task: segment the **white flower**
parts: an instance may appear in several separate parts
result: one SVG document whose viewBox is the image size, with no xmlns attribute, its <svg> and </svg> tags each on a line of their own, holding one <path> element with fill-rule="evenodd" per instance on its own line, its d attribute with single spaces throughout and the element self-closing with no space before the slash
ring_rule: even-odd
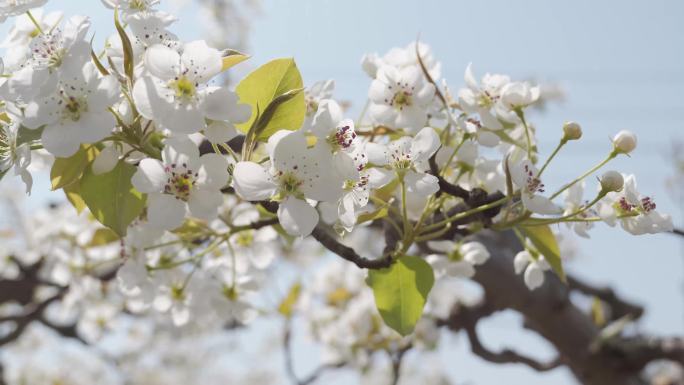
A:
<svg viewBox="0 0 684 385">
<path fill-rule="evenodd" d="M 29 143 L 17 144 L 17 137 L 19 128 L 18 124 L 3 124 L 0 124 L 0 177 L 6 173 L 12 168 L 14 168 L 15 175 L 20 176 L 26 187 L 26 192 L 30 193 L 32 186 L 33 179 L 27 168 L 31 162 L 31 152 Z"/>
<path fill-rule="evenodd" d="M 511 82 L 502 87 L 499 101 L 502 105 L 511 110 L 527 107 L 527 106 L 536 102 L 539 98 L 540 94 L 540 90 L 538 86 L 532 86 L 527 82 Z"/>
<path fill-rule="evenodd" d="M 584 181 L 581 181 L 568 188 L 564 194 L 565 196 L 565 209 L 562 215 L 568 215 L 576 212 L 581 209 L 585 202 L 583 201 Z M 593 226 L 593 222 L 584 221 L 576 221 L 574 222 L 566 222 L 567 226 L 573 229 L 576 234 L 584 238 L 590 238 L 588 232 Z M 582 219 L 596 214 L 593 209 L 587 209 L 576 215 L 576 217 Z"/>
<path fill-rule="evenodd" d="M 471 278 L 475 273 L 475 266 L 483 264 L 489 259 L 490 255 L 488 251 L 484 245 L 478 242 L 468 242 L 461 244 L 451 241 L 446 240 L 444 241 L 429 241 L 428 245 L 431 249 L 440 253 L 428 255 L 426 259 L 433 267 L 437 275 L 442 276 L 446 275 L 456 277 Z"/>
<path fill-rule="evenodd" d="M 0 23 L 4 22 L 9 16 L 16 16 L 24 13 L 34 8 L 40 7 L 47 3 L 47 0 L 0 0 Z"/>
<path fill-rule="evenodd" d="M 15 24 L 10 30 L 5 39 L 0 45 L 2 48 L 28 46 L 31 40 L 39 34 L 36 26 L 25 13 L 15 19 Z M 56 11 L 45 14 L 42 9 L 36 9 L 31 12 L 33 17 L 41 27 L 42 31 L 51 31 L 59 22 L 63 16 L 62 12 Z"/>
<path fill-rule="evenodd" d="M 425 127 L 414 137 L 405 136 L 391 143 L 387 146 L 374 143 L 367 143 L 366 148 L 369 161 L 373 164 L 379 166 L 389 165 L 392 170 L 376 169 L 380 174 L 402 173 L 408 191 L 423 197 L 427 197 L 439 190 L 438 179 L 434 176 L 426 172 L 428 159 L 440 148 L 440 140 L 436 132 L 430 127 Z"/>
<path fill-rule="evenodd" d="M 621 192 L 609 192 L 598 204 L 598 211 L 601 218 L 608 224 L 613 227 L 619 219 L 622 228 L 633 235 L 650 234 L 661 232 L 670 231 L 674 228 L 671 216 L 659 213 L 656 209 L 656 202 L 650 197 L 641 195 L 637 190 L 637 185 L 634 175 L 628 175 L 624 177 L 624 186 Z"/>
<path fill-rule="evenodd" d="M 176 20 L 173 16 L 165 12 L 154 9 L 153 7 L 159 4 L 160 0 L 101 0 L 105 6 L 111 9 L 118 9 L 124 21 L 129 22 L 133 19 L 144 17 L 151 15 L 161 20 L 165 21 L 167 25 Z"/>
<path fill-rule="evenodd" d="M 228 239 L 232 246 L 232 252 L 234 252 L 239 265 L 239 260 L 246 260 L 253 266 L 258 269 L 264 269 L 271 265 L 277 254 L 277 242 L 278 234 L 270 225 L 256 230 L 252 229 L 245 230 L 238 232 Z M 235 226 L 248 225 L 259 220 L 259 213 L 252 204 L 243 204 L 235 207 L 231 210 L 233 218 L 232 223 Z M 245 273 L 247 269 L 238 267 L 238 273 Z"/>
<path fill-rule="evenodd" d="M 484 75 L 479 85 L 472 70 L 472 62 L 466 67 L 464 78 L 467 87 L 459 90 L 458 94 L 459 104 L 464 111 L 468 113 L 478 113 L 482 122 L 485 127 L 496 130 L 502 129 L 503 125 L 492 112 L 492 108 L 496 106 L 500 98 L 502 88 L 511 82 L 508 76 L 488 73 Z"/>
<path fill-rule="evenodd" d="M 376 53 L 367 54 L 362 57 L 361 64 L 364 71 L 372 78 L 376 78 L 378 69 L 383 66 L 391 66 L 399 69 L 403 69 L 409 67 L 415 67 L 420 70 L 420 68 L 417 56 L 416 43 L 412 42 L 405 47 L 397 47 L 393 48 L 380 58 Z M 422 61 L 432 78 L 436 80 L 441 76 L 441 63 L 435 60 L 430 47 L 426 44 L 422 43 L 418 43 L 418 50 L 420 53 Z"/>
<path fill-rule="evenodd" d="M 249 106 L 239 103 L 236 94 L 224 87 L 210 86 L 206 83 L 221 71 L 222 59 L 219 50 L 208 47 L 204 41 L 195 41 L 184 44 L 181 55 L 175 50 L 160 44 L 148 48 L 144 55 L 145 68 L 150 73 L 139 78 L 134 85 L 133 96 L 137 108 L 144 117 L 154 121 L 176 134 L 190 134 L 206 128 L 206 119 L 225 121 L 236 123 L 243 122 L 249 118 Z"/>
<path fill-rule="evenodd" d="M 306 111 L 305 120 L 302 127 L 303 130 L 307 130 L 311 128 L 314 116 L 318 111 L 320 105 L 323 101 L 332 97 L 335 84 L 334 80 L 330 79 L 329 80 L 316 82 L 305 90 L 305 101 L 307 110 Z"/>
<path fill-rule="evenodd" d="M 533 258 L 528 250 L 523 250 L 516 255 L 514 259 L 514 265 L 515 273 L 520 275 L 524 270 L 524 281 L 529 290 L 534 290 L 543 284 L 545 272 L 551 268 L 542 256 L 540 254 L 537 259 Z"/>
<path fill-rule="evenodd" d="M 626 130 L 621 130 L 623 131 L 618 132 L 613 139 L 613 143 L 615 151 L 626 154 L 628 154 L 636 148 L 637 144 L 637 139 L 636 135 L 631 132 Z"/>
<path fill-rule="evenodd" d="M 108 110 L 117 100 L 120 94 L 118 81 L 112 75 L 101 76 L 93 63 L 87 63 L 82 67 L 75 70 L 68 76 L 64 75 L 55 93 L 44 98 L 29 102 L 24 109 L 24 118 L 22 122 L 26 127 L 34 129 L 46 124 L 42 134 L 42 142 L 46 150 L 58 157 L 68 157 L 77 151 L 81 143 L 94 143 L 104 138 L 109 134 L 116 124 L 114 117 Z"/>
<path fill-rule="evenodd" d="M 340 196 L 342 184 L 331 171 L 330 154 L 316 149 L 308 149 L 305 135 L 300 131 L 291 132 L 281 131 L 273 135 L 269 140 L 271 164 L 270 170 L 255 162 L 243 161 L 236 164 L 233 175 L 234 187 L 239 196 L 246 200 L 255 201 L 274 199 L 280 201 L 278 216 L 280 223 L 289 234 L 305 236 L 309 235 L 318 222 L 320 214 L 305 200 L 307 198 L 319 201 L 335 201 Z"/>
<path fill-rule="evenodd" d="M 200 157 L 198 148 L 188 139 L 173 139 L 167 139 L 162 155 L 162 161 L 149 158 L 143 159 L 132 179 L 133 186 L 139 191 L 148 194 L 147 214 L 150 225 L 162 229 L 173 229 L 181 225 L 188 212 L 194 217 L 207 220 L 214 218 L 217 214 L 217 210 L 223 201 L 221 190 L 229 179 L 228 169 L 228 162 L 223 156 L 213 153 L 206 154 Z"/>
<path fill-rule="evenodd" d="M 370 105 L 368 111 L 373 120 L 379 124 L 384 124 L 392 128 L 405 129 L 410 132 L 415 132 L 426 125 L 428 117 L 428 109 L 435 95 L 435 89 L 433 85 L 425 81 L 424 76 L 418 67 L 412 66 L 399 69 L 389 66 L 384 66 L 379 69 L 376 79 L 372 83 L 369 90 Z"/>
<path fill-rule="evenodd" d="M 515 166 L 509 166 L 511 177 L 516 186 L 520 188 L 521 194 L 521 199 L 524 206 L 530 211 L 541 214 L 556 214 L 560 212 L 560 208 L 553 203 L 550 199 L 539 194 L 544 192 L 544 185 L 538 177 L 538 169 L 528 160 L 524 160 Z"/>
<path fill-rule="evenodd" d="M 85 39 L 90 23 L 88 18 L 80 16 L 74 16 L 69 19 L 65 25 L 63 31 L 58 27 L 37 36 L 32 40 L 27 50 L 18 49 L 16 53 L 12 54 L 13 60 L 8 62 L 8 67 L 16 69 L 6 83 L 6 90 L 11 100 L 20 99 L 26 103 L 35 98 L 43 98 L 54 91 L 61 77 L 67 82 L 71 81 L 70 77 L 76 72 L 82 68 L 83 64 L 89 61 L 90 45 Z M 66 71 L 66 75 L 61 75 L 60 71 Z"/>
</svg>

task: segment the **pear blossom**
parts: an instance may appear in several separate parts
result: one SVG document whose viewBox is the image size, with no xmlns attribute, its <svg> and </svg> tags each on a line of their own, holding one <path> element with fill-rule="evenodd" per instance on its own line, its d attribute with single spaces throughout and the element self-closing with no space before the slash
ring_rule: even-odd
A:
<svg viewBox="0 0 684 385">
<path fill-rule="evenodd" d="M 316 146 L 322 151 L 331 153 L 334 170 L 344 176 L 355 173 L 360 164 L 355 164 L 354 156 L 360 157 L 359 161 L 363 161 L 366 158 L 364 152 L 357 152 L 352 156 L 359 142 L 354 128 L 354 124 L 353 120 L 343 118 L 341 107 L 333 100 L 328 99 L 321 102 L 317 112 L 314 116 L 311 131 L 317 138 Z"/>
<path fill-rule="evenodd" d="M 417 58 L 417 48 L 420 53 L 422 61 L 429 73 L 433 79 L 438 79 L 441 74 L 441 64 L 437 61 L 432 53 L 431 48 L 426 44 L 413 42 L 404 47 L 396 47 L 389 50 L 386 54 L 381 57 L 377 53 L 367 54 L 362 57 L 361 64 L 364 71 L 372 78 L 377 78 L 378 70 L 383 66 L 391 66 L 399 69 L 403 69 L 409 67 L 417 67 L 420 71 L 420 65 Z"/>
<path fill-rule="evenodd" d="M 249 119 L 249 106 L 238 104 L 237 96 L 225 87 L 211 86 L 207 83 L 222 70 L 222 59 L 219 50 L 208 47 L 204 41 L 195 41 L 183 45 L 182 54 L 171 48 L 160 44 L 150 47 L 145 51 L 144 58 L 145 67 L 149 73 L 139 78 L 135 83 L 133 90 L 133 98 L 140 114 L 176 134 L 190 134 L 206 128 L 206 119 L 239 123 Z"/>
<path fill-rule="evenodd" d="M 116 102 L 120 95 L 119 85 L 113 75 L 101 76 L 93 63 L 87 63 L 68 76 L 65 75 L 59 83 L 57 91 L 47 97 L 29 102 L 23 109 L 23 119 L 22 124 L 32 129 L 45 125 L 42 135 L 42 142 L 46 150 L 57 157 L 68 157 L 77 151 L 81 143 L 94 143 L 104 138 L 109 134 L 116 124 L 114 116 L 107 110 Z"/>
<path fill-rule="evenodd" d="M 538 176 L 539 170 L 527 159 L 513 166 L 509 165 L 512 180 L 516 186 L 520 188 L 522 202 L 526 209 L 532 212 L 542 214 L 556 214 L 561 211 L 559 207 L 553 203 L 550 199 L 539 194 L 544 192 L 544 185 Z"/>
<path fill-rule="evenodd" d="M 484 245 L 478 242 L 466 242 L 461 244 L 451 241 L 446 240 L 444 241 L 428 241 L 428 247 L 440 254 L 430 254 L 425 258 L 432 266 L 438 277 L 445 276 L 471 278 L 475 273 L 475 266 L 483 264 L 489 259 L 490 255 L 488 251 Z"/>
<path fill-rule="evenodd" d="M 628 154 L 632 152 L 636 148 L 637 144 L 637 139 L 636 135 L 631 132 L 626 130 L 622 130 L 615 135 L 612 141 L 616 152 L 617 151 L 620 153 Z"/>
<path fill-rule="evenodd" d="M 540 88 L 537 86 L 533 86 L 526 82 L 510 82 L 502 87 L 500 96 L 499 103 L 508 109 L 513 110 L 526 107 L 534 103 L 539 99 L 540 93 Z"/>
<path fill-rule="evenodd" d="M 175 17 L 165 12 L 155 9 L 154 6 L 158 5 L 160 1 L 158 0 L 101 0 L 102 2 L 107 8 L 120 10 L 123 21 L 129 22 L 134 19 L 151 15 L 157 18 L 165 21 L 167 25 L 176 20 Z"/>
<path fill-rule="evenodd" d="M 563 139 L 568 140 L 579 140 L 582 136 L 582 130 L 579 124 L 575 122 L 570 121 L 565 123 L 562 128 L 563 130 Z"/>
<path fill-rule="evenodd" d="M 229 180 L 228 161 L 219 154 L 211 153 L 200 156 L 198 147 L 188 139 L 173 139 L 167 139 L 161 161 L 150 158 L 143 159 L 132 179 L 132 184 L 138 191 L 148 194 L 148 201 L 147 217 L 150 225 L 162 229 L 173 229 L 181 225 L 184 219 L 188 214 L 194 217 L 207 220 L 214 218 L 217 214 L 217 209 L 223 201 L 221 189 Z"/>
<path fill-rule="evenodd" d="M 86 40 L 86 34 L 90 25 L 89 18 L 81 16 L 74 16 L 67 20 L 63 30 L 57 27 L 33 38 L 29 46 L 25 49 L 10 50 L 10 54 L 7 65 L 13 71 L 12 75 L 8 80 L 4 91 L 10 100 L 19 99 L 25 102 L 29 102 L 34 98 L 43 98 L 56 90 L 62 71 L 67 70 L 64 81 L 69 81 L 74 71 L 78 70 L 89 60 L 90 50 L 90 45 Z"/>
<path fill-rule="evenodd" d="M 20 15 L 34 8 L 40 7 L 46 4 L 48 0 L 0 0 L 0 23 L 4 22 L 8 17 Z"/>
<path fill-rule="evenodd" d="M 575 184 L 566 190 L 564 194 L 565 196 L 565 209 L 562 215 L 569 215 L 577 212 L 582 209 L 583 205 L 587 202 L 583 202 L 583 194 L 585 185 L 584 180 Z M 584 221 L 575 221 L 565 223 L 568 227 L 573 229 L 576 234 L 584 238 L 590 238 L 588 231 L 594 226 L 594 222 Z M 580 212 L 574 216 L 580 219 L 589 217 L 595 215 L 595 211 L 593 208 L 589 208 Z"/>
<path fill-rule="evenodd" d="M 504 127 L 492 111 L 498 103 L 500 99 L 502 90 L 506 85 L 510 83 L 510 78 L 505 75 L 487 73 L 483 77 L 481 83 L 478 83 L 472 69 L 472 62 L 466 68 L 464 78 L 467 87 L 458 90 L 458 97 L 459 105 L 466 113 L 476 113 L 479 115 L 483 125 L 489 129 L 498 130 Z"/>
<path fill-rule="evenodd" d="M 290 132 L 282 131 L 273 135 L 269 140 L 269 147 L 271 151 L 271 165 L 270 170 L 255 162 L 243 161 L 236 163 L 233 175 L 233 181 L 236 192 L 244 199 L 254 201 L 273 199 L 279 201 L 278 216 L 280 223 L 290 235 L 308 236 L 319 221 L 319 214 L 305 199 L 312 199 L 318 201 L 334 201 L 340 197 L 342 183 L 334 173 L 330 173 L 330 154 L 316 149 L 308 149 L 306 139 L 301 131 Z"/>
<path fill-rule="evenodd" d="M 378 173 L 386 175 L 393 173 L 403 174 L 403 179 L 408 191 L 422 197 L 426 197 L 433 194 L 439 190 L 438 178 L 426 172 L 428 159 L 440 148 L 440 140 L 436 132 L 430 127 L 425 127 L 417 133 L 415 137 L 405 136 L 392 142 L 387 146 L 369 142 L 366 146 L 369 162 L 377 166 L 389 166 L 391 170 L 376 168 Z"/>
<path fill-rule="evenodd" d="M 390 66 L 383 66 L 378 71 L 377 77 L 372 83 L 369 90 L 370 103 L 368 111 L 374 122 L 378 124 L 383 124 L 395 129 L 404 129 L 412 133 L 425 126 L 428 116 L 428 109 L 433 100 L 435 93 L 434 85 L 426 81 L 420 69 L 414 65 L 400 69 Z"/>
<path fill-rule="evenodd" d="M 0 43 L 0 47 L 5 48 L 13 47 L 17 48 L 29 45 L 31 40 L 40 34 L 36 26 L 26 14 L 18 16 L 15 20 L 15 24 L 10 30 L 4 40 Z M 46 13 L 40 8 L 32 10 L 31 14 L 43 31 L 50 31 L 57 26 L 63 16 L 63 12 L 57 11 Z"/>
<path fill-rule="evenodd" d="M 30 193 L 32 186 L 33 180 L 28 168 L 31 162 L 31 152 L 29 143 L 18 143 L 17 140 L 19 125 L 15 123 L 10 124 L 2 123 L 0 126 L 0 176 L 8 172 L 10 169 L 14 169 L 15 175 L 20 176 L 26 187 L 26 192 Z"/>
<path fill-rule="evenodd" d="M 276 241 L 279 235 L 270 225 L 259 229 L 249 229 L 237 232 L 230 237 L 229 241 L 232 246 L 232 253 L 234 253 L 237 260 L 247 262 L 246 266 L 250 265 L 258 269 L 265 269 L 270 266 L 277 256 L 277 246 Z M 258 211 L 250 204 L 243 203 L 236 206 L 230 211 L 233 213 L 232 224 L 236 226 L 248 225 L 260 220 Z M 247 273 L 247 268 L 238 268 L 238 272 Z"/>
<path fill-rule="evenodd" d="M 524 281 L 529 290 L 535 290 L 543 284 L 546 271 L 550 270 L 550 266 L 546 261 L 542 255 L 538 255 L 536 259 L 532 257 L 529 251 L 523 250 L 514 256 L 514 269 L 516 274 L 520 274 L 524 272 Z"/>
<path fill-rule="evenodd" d="M 622 190 L 617 192 L 610 192 L 602 199 L 598 203 L 598 212 L 600 217 L 608 224 L 612 227 L 619 221 L 623 229 L 633 235 L 651 234 L 661 232 L 671 231 L 673 228 L 673 223 L 670 215 L 660 213 L 656 209 L 656 203 L 652 197 L 642 195 L 638 191 L 635 176 L 630 174 L 624 176 L 624 186 Z"/>
<path fill-rule="evenodd" d="M 334 80 L 330 79 L 325 81 L 319 81 L 305 89 L 305 95 L 306 111 L 305 120 L 302 127 L 303 130 L 307 130 L 311 128 L 315 114 L 318 112 L 319 106 L 322 102 L 331 98 L 334 90 L 335 84 Z"/>
</svg>

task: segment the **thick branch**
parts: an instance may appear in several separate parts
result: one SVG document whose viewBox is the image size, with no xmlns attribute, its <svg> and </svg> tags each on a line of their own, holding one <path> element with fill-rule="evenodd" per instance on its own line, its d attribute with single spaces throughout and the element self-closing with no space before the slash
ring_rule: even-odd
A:
<svg viewBox="0 0 684 385">
<path fill-rule="evenodd" d="M 353 263 L 360 268 L 373 269 L 379 269 L 389 267 L 392 263 L 393 260 L 391 255 L 387 254 L 377 259 L 371 259 L 365 258 L 357 254 L 355 250 L 340 243 L 320 224 L 315 227 L 311 235 L 315 239 L 328 250 L 336 254 L 344 259 Z"/>
<path fill-rule="evenodd" d="M 628 315 L 635 319 L 642 317 L 644 311 L 643 307 L 626 301 L 620 298 L 615 294 L 614 290 L 608 287 L 595 287 L 572 276 L 568 276 L 568 285 L 571 290 L 575 290 L 589 296 L 593 296 L 598 298 L 608 305 L 611 311 L 610 321 L 615 320 Z"/>
</svg>

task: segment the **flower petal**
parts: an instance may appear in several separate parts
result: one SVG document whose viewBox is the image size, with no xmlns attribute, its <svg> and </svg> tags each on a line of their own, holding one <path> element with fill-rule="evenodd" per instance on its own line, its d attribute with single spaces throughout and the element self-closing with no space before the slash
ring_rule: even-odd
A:
<svg viewBox="0 0 684 385">
<path fill-rule="evenodd" d="M 254 162 L 238 162 L 235 166 L 233 174 L 233 185 L 237 193 L 241 198 L 252 201 L 256 201 L 268 199 L 274 194 L 276 187 L 275 183 L 266 169 L 260 165 Z"/>
<path fill-rule="evenodd" d="M 283 228 L 288 234 L 296 236 L 307 236 L 313 231 L 319 220 L 319 215 L 315 208 L 311 207 L 307 202 L 290 196 L 279 205 L 278 214 L 279 221 Z"/>
</svg>

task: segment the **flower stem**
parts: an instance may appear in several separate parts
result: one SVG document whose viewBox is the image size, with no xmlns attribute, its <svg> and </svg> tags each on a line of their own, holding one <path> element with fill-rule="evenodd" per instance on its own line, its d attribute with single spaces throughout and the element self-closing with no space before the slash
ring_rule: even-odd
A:
<svg viewBox="0 0 684 385">
<path fill-rule="evenodd" d="M 434 230 L 442 226 L 448 225 L 452 222 L 465 218 L 469 216 L 501 205 L 505 203 L 509 200 L 509 197 L 504 197 L 496 201 L 483 205 L 474 208 L 466 211 L 460 212 L 449 217 L 443 220 L 425 227 L 424 230 L 429 231 Z"/>
<path fill-rule="evenodd" d="M 595 172 L 606 164 L 611 160 L 616 157 L 618 153 L 613 150 L 605 159 L 595 166 L 580 176 L 564 186 L 549 197 L 553 199 L 572 186 Z"/>
<path fill-rule="evenodd" d="M 550 163 L 552 159 L 556 156 L 559 151 L 567 142 L 567 140 L 563 139 L 561 139 L 559 143 L 547 160 L 545 162 L 539 171 L 536 178 L 540 178 L 543 172 L 547 167 Z"/>
</svg>

